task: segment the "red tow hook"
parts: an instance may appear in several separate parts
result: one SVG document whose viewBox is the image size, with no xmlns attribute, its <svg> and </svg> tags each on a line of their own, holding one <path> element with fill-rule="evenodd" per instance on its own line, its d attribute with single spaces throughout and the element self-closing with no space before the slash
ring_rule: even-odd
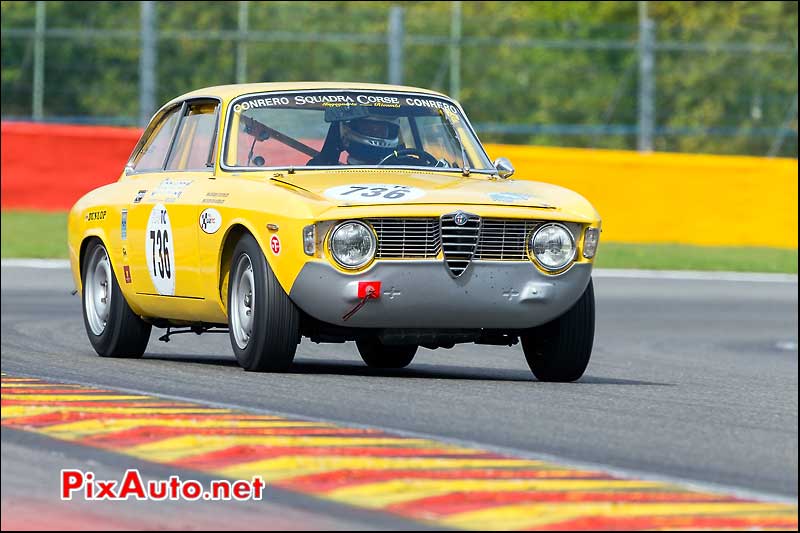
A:
<svg viewBox="0 0 800 533">
<path fill-rule="evenodd" d="M 367 281 L 358 283 L 358 292 L 357 296 L 361 299 L 349 312 L 342 316 L 342 320 L 345 321 L 349 320 L 352 316 L 365 306 L 368 300 L 373 299 L 377 299 L 380 297 L 381 281 Z"/>
</svg>

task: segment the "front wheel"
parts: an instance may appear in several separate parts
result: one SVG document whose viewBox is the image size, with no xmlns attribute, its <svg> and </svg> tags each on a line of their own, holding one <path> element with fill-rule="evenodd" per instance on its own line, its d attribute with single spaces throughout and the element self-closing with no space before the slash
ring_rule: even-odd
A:
<svg viewBox="0 0 800 533">
<path fill-rule="evenodd" d="M 412 361 L 419 347 L 414 345 L 386 346 L 377 338 L 367 338 L 356 341 L 357 348 L 363 360 L 369 367 L 389 369 L 392 368 L 403 368 L 409 365 Z"/>
<path fill-rule="evenodd" d="M 82 268 L 82 282 L 83 286 L 82 303 L 84 323 L 90 342 L 100 357 L 126 357 L 133 358 L 142 356 L 147 346 L 151 331 L 151 325 L 145 322 L 131 310 L 124 297 L 118 284 L 105 246 L 98 240 L 93 240 L 87 247 Z"/>
<path fill-rule="evenodd" d="M 593 345 L 595 318 L 595 304 L 592 280 L 583 294 L 573 307 L 560 317 L 539 327 L 531 328 L 521 335 L 522 346 L 529 367 L 539 381 L 559 382 L 570 382 L 578 380 L 583 374 L 588 365 Z"/>
<path fill-rule="evenodd" d="M 228 318 L 231 343 L 237 360 L 242 367 L 250 371 L 273 372 L 286 370 L 292 363 L 299 340 L 299 311 L 284 291 L 268 264 L 255 238 L 246 233 L 237 243 L 232 257 L 228 291 Z"/>
</svg>

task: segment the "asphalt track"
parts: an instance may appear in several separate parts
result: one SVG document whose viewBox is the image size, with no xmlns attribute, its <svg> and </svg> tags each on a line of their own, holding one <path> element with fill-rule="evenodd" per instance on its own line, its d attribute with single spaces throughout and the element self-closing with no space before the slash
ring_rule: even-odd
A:
<svg viewBox="0 0 800 533">
<path fill-rule="evenodd" d="M 155 330 L 145 359 L 137 361 L 98 359 L 85 338 L 78 296 L 70 296 L 71 279 L 67 270 L 2 267 L 2 370 L 7 374 L 86 384 L 235 407 L 255 412 L 284 414 L 395 430 L 536 456 L 553 456 L 566 463 L 599 465 L 604 469 L 671 479 L 796 501 L 798 476 L 797 279 L 759 280 L 657 279 L 646 275 L 596 278 L 597 330 L 593 357 L 585 377 L 577 384 L 540 384 L 529 373 L 519 346 L 511 348 L 462 345 L 451 350 L 421 351 L 410 368 L 398 371 L 373 371 L 362 365 L 353 345 L 319 345 L 303 342 L 291 372 L 278 375 L 245 373 L 233 361 L 227 335 L 177 336 L 169 344 L 158 342 Z M 199 520 L 228 527 L 385 528 L 407 527 L 410 523 L 388 516 L 339 506 L 277 490 L 267 499 L 277 518 L 264 523 L 264 508 L 252 503 L 194 505 L 191 517 L 182 512 L 186 503 L 163 504 L 143 522 L 140 501 L 121 506 L 63 507 L 60 519 L 69 521 L 70 512 L 81 527 L 114 519 L 119 527 L 191 526 Z M 136 465 L 152 477 L 165 473 L 158 466 L 5 428 L 2 435 L 2 483 L 4 528 L 11 524 L 6 517 L 28 507 L 30 516 L 46 516 L 36 510 L 50 509 L 57 498 L 56 471 L 66 466 L 114 473 Z"/>
</svg>

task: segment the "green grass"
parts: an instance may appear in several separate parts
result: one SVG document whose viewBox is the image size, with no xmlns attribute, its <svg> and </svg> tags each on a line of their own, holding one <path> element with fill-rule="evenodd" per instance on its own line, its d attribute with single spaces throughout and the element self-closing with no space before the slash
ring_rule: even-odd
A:
<svg viewBox="0 0 800 533">
<path fill-rule="evenodd" d="M 596 266 L 606 268 L 631 268 L 677 270 L 714 270 L 793 273 L 798 273 L 798 250 L 745 247 L 706 247 L 671 244 L 629 244 L 601 242 Z M 2 257 L 49 258 L 67 258 L 66 235 L 66 213 L 48 213 L 25 211 L 3 211 L 0 215 L 2 219 Z"/>
<path fill-rule="evenodd" d="M 0 229 L 2 241 L 0 249 L 0 255 L 4 258 L 68 258 L 67 241 L 67 213 L 50 213 L 26 211 L 1 211 L 0 216 Z"/>
<path fill-rule="evenodd" d="M 788 249 L 749 247 L 712 247 L 670 244 L 630 244 L 601 242 L 597 253 L 596 266 L 602 268 L 627 268 L 673 270 L 691 270 L 793 273 L 798 273 L 798 249 Z"/>
</svg>

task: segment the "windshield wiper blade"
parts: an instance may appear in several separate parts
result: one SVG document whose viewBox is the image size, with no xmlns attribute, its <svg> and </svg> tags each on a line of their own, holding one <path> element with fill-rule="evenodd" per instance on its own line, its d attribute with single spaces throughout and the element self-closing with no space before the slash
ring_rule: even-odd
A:
<svg viewBox="0 0 800 533">
<path fill-rule="evenodd" d="M 455 139 L 461 151 L 462 159 L 462 175 L 466 177 L 470 175 L 470 171 L 467 154 L 465 148 L 457 131 L 452 122 L 444 110 L 440 109 L 439 112 L 445 125 Z"/>
</svg>

